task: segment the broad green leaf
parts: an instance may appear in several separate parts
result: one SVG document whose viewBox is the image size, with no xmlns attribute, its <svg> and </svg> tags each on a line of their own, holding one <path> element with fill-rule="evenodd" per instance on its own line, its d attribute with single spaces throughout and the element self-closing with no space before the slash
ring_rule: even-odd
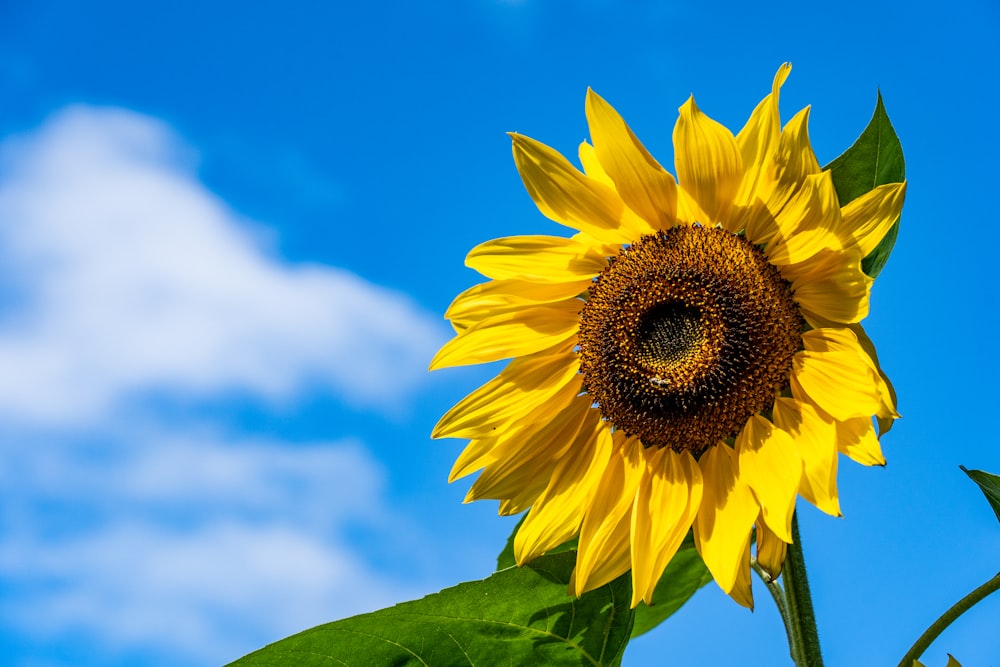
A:
<svg viewBox="0 0 1000 667">
<path fill-rule="evenodd" d="M 284 666 L 319 667 L 367 667 L 371 665 L 463 665 L 478 666 L 507 665 L 618 665 L 632 629 L 633 614 L 630 609 L 631 581 L 626 575 L 577 599 L 567 595 L 569 577 L 575 563 L 575 552 L 541 556 L 523 567 L 505 569 L 484 580 L 464 583 L 412 602 L 322 625 L 279 641 L 233 662 L 234 667 Z"/>
<path fill-rule="evenodd" d="M 999 476 L 979 470 L 968 470 L 963 466 L 959 466 L 972 480 L 978 484 L 997 517 L 1000 521 L 1000 476 Z"/>
<path fill-rule="evenodd" d="M 654 628 L 678 610 L 703 586 L 712 581 L 712 577 L 697 551 L 692 540 L 686 539 L 665 570 L 654 591 L 653 604 L 649 606 L 642 602 L 635 610 L 635 618 L 632 633 L 633 638 L 643 634 Z"/>
<path fill-rule="evenodd" d="M 647 632 L 657 626 L 682 607 L 694 594 L 699 588 L 712 581 L 712 577 L 694 546 L 693 535 L 689 532 L 677 553 L 669 563 L 655 589 L 653 605 L 649 606 L 641 602 L 635 610 L 635 619 L 631 637 L 636 637 Z M 522 517 L 508 538 L 505 547 L 498 557 L 498 570 L 514 566 L 513 544 L 514 536 L 525 518 Z M 549 553 L 556 553 L 577 548 L 578 539 L 574 539 Z"/>
<path fill-rule="evenodd" d="M 507 539 L 505 546 L 498 556 L 497 561 L 497 571 L 511 567 L 516 566 L 516 560 L 514 554 L 514 537 L 526 518 L 523 514 Z M 575 551 L 578 544 L 578 538 L 573 539 L 545 553 L 548 554 L 559 553 L 569 551 Z"/>
<path fill-rule="evenodd" d="M 834 184 L 841 207 L 882 184 L 903 182 L 905 178 L 905 166 L 901 144 L 886 112 L 879 91 L 874 113 L 867 127 L 850 148 L 823 169 L 831 171 Z M 873 278 L 879 274 L 887 261 L 896 241 L 899 224 L 898 219 L 878 245 L 862 262 L 862 268 L 866 274 Z"/>
<path fill-rule="evenodd" d="M 526 514 L 521 516 L 514 528 L 508 537 L 504 547 L 497 557 L 497 571 L 499 571 L 516 565 L 516 560 L 514 554 L 514 539 L 517 532 L 520 528 L 526 518 Z"/>
</svg>

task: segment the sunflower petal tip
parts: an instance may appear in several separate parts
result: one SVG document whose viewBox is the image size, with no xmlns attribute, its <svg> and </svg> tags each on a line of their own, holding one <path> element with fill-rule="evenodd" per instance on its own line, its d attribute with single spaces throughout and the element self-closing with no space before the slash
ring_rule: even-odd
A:
<svg viewBox="0 0 1000 667">
<path fill-rule="evenodd" d="M 749 586 L 742 590 L 740 586 L 736 586 L 728 595 L 738 604 L 748 609 L 752 613 L 754 610 L 754 602 L 752 592 Z"/>
<path fill-rule="evenodd" d="M 431 360 L 428 366 L 428 370 L 431 371 L 439 370 L 448 366 L 446 359 L 449 356 L 446 354 L 442 354 L 448 347 L 443 347 Z"/>
<path fill-rule="evenodd" d="M 772 92 L 778 91 L 787 79 L 792 69 L 792 64 L 787 61 L 780 65 L 774 77 L 772 89 Z"/>
</svg>

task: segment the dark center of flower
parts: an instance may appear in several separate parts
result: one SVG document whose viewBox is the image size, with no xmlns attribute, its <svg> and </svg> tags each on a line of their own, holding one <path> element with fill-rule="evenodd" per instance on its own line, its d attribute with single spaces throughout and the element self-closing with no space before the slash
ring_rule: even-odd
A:
<svg viewBox="0 0 1000 667">
<path fill-rule="evenodd" d="M 744 238 L 719 228 L 679 227 L 642 238 L 613 257 L 592 286 L 581 316 L 579 340 L 581 369 L 587 389 L 607 421 L 628 434 L 639 436 L 645 445 L 699 453 L 728 437 L 734 437 L 753 414 L 772 408 L 776 393 L 786 389 L 794 354 L 800 349 L 803 321 L 789 285 L 759 249 Z"/>
</svg>

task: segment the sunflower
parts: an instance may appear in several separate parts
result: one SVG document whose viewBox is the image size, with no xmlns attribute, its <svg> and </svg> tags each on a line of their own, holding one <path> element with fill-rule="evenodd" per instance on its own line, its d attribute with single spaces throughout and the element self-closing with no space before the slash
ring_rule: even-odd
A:
<svg viewBox="0 0 1000 667">
<path fill-rule="evenodd" d="M 632 605 L 650 601 L 659 577 L 691 529 L 697 549 L 718 585 L 739 603 L 751 607 L 750 572 L 751 536 L 756 528 L 756 561 L 773 577 L 780 573 L 798 494 L 829 515 L 840 516 L 836 477 L 839 453 L 867 466 L 885 464 L 878 438 L 897 416 L 893 391 L 859 322 L 868 314 L 872 282 L 860 265 L 900 216 L 906 183 L 883 185 L 841 207 L 829 171 L 821 170 L 807 137 L 808 106 L 781 127 L 777 101 L 791 65 L 779 68 L 771 89 L 736 136 L 699 110 L 692 97 L 682 105 L 673 132 L 676 179 L 650 155 L 618 113 L 592 90 L 587 92 L 586 113 L 592 141 L 579 146 L 582 173 L 552 147 L 512 133 L 514 159 L 528 192 L 545 216 L 576 231 L 573 236 L 513 236 L 485 242 L 468 253 L 467 265 L 490 279 L 459 294 L 445 314 L 457 333 L 432 360 L 431 369 L 511 359 L 498 376 L 466 397 L 442 417 L 432 436 L 470 439 L 451 472 L 451 481 L 482 469 L 465 500 L 499 499 L 501 515 L 528 512 L 514 539 L 515 556 L 519 565 L 578 536 L 579 547 L 569 593 L 579 595 L 632 570 Z"/>
</svg>

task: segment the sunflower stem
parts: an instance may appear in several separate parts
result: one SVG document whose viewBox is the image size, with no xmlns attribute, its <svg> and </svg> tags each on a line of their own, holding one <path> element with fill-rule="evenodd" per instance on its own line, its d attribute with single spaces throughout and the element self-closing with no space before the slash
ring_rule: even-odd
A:
<svg viewBox="0 0 1000 667">
<path fill-rule="evenodd" d="M 792 542 L 788 547 L 781 577 L 784 581 L 784 588 L 790 622 L 789 644 L 793 659 L 797 667 L 822 667 L 823 663 L 820 648 L 818 632 L 809 588 L 799 532 L 796 511 L 792 520 Z"/>
<path fill-rule="evenodd" d="M 956 603 L 937 619 L 918 639 L 899 663 L 899 667 L 911 667 L 914 661 L 921 657 L 924 652 L 943 631 L 963 613 L 990 594 L 1000 589 L 1000 571 L 995 576 L 971 592 Z"/>
<path fill-rule="evenodd" d="M 793 633 L 784 591 L 778 583 L 776 579 L 772 579 L 768 573 L 764 571 L 755 558 L 751 557 L 751 565 L 753 569 L 764 583 L 774 602 L 781 616 L 789 642 L 790 653 L 793 657 L 797 655 L 798 648 L 793 645 L 795 635 Z"/>
</svg>

